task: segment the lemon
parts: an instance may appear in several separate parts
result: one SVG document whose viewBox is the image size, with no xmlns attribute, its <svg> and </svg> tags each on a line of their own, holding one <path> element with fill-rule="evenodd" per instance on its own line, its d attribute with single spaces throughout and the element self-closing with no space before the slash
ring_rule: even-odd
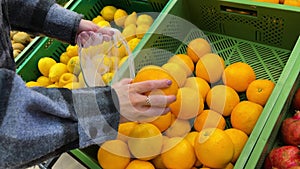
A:
<svg viewBox="0 0 300 169">
<path fill-rule="evenodd" d="M 143 14 L 139 16 L 138 15 L 136 23 L 138 26 L 142 25 L 146 25 L 151 26 L 153 22 L 153 18 L 149 15 L 145 14 Z"/>
<path fill-rule="evenodd" d="M 26 83 L 26 86 L 29 87 L 41 87 L 41 84 L 35 81 L 30 81 Z"/>
<path fill-rule="evenodd" d="M 133 51 L 140 41 L 140 39 L 136 38 L 131 39 L 129 42 L 128 40 L 128 45 L 131 51 Z"/>
<path fill-rule="evenodd" d="M 61 75 L 68 72 L 67 65 L 66 65 L 62 63 L 58 63 L 54 64 L 50 69 L 49 72 L 49 78 L 51 82 L 58 82 Z"/>
<path fill-rule="evenodd" d="M 92 22 L 96 24 L 99 22 L 104 20 L 105 19 L 101 16 L 100 15 L 96 16 L 96 17 L 92 19 Z"/>
<path fill-rule="evenodd" d="M 78 78 L 79 86 L 82 87 L 80 88 L 85 87 L 85 83 L 84 78 L 82 72 L 80 72 L 79 76 L 78 74 Z"/>
<path fill-rule="evenodd" d="M 76 74 L 74 75 L 79 75 L 79 74 L 81 70 L 79 56 L 74 56 L 76 57 L 73 57 L 68 61 L 67 66 L 67 70 L 71 73 Z"/>
<path fill-rule="evenodd" d="M 113 21 L 114 19 L 114 15 L 117 9 L 116 7 L 112 6 L 105 6 L 100 12 L 100 13 L 105 20 L 108 21 Z"/>
<path fill-rule="evenodd" d="M 67 88 L 71 90 L 73 89 L 77 89 L 81 87 L 80 86 L 79 82 L 72 82 L 70 83 L 69 83 L 63 86 L 63 88 Z"/>
<path fill-rule="evenodd" d="M 74 74 L 70 73 L 66 73 L 62 74 L 59 80 L 59 86 L 63 86 L 69 83 L 73 82 L 77 82 L 78 80 L 77 78 Z"/>
<path fill-rule="evenodd" d="M 136 29 L 136 34 L 137 38 L 142 39 L 146 32 L 149 30 L 150 26 L 146 24 L 141 24 L 143 25 L 139 25 Z"/>
<path fill-rule="evenodd" d="M 118 65 L 118 68 L 120 68 L 124 62 L 128 59 L 129 56 L 125 56 L 121 58 Z"/>
<path fill-rule="evenodd" d="M 122 9 L 117 9 L 114 15 L 114 21 L 116 24 L 116 25 L 121 27 L 124 26 L 125 20 L 128 15 L 126 11 Z"/>
<path fill-rule="evenodd" d="M 105 84 L 109 84 L 109 82 L 113 79 L 114 73 L 110 72 L 106 73 L 102 75 L 102 80 L 103 80 Z"/>
<path fill-rule="evenodd" d="M 128 41 L 136 37 L 136 25 L 134 24 L 130 24 L 128 25 L 124 28 L 122 32 L 122 36 L 125 37 L 126 40 Z"/>
<path fill-rule="evenodd" d="M 50 84 L 52 85 L 49 85 L 45 88 L 57 88 L 60 87 L 55 84 Z"/>
<path fill-rule="evenodd" d="M 70 45 L 66 48 L 66 52 L 69 57 L 79 56 L 78 55 L 78 45 Z"/>
<path fill-rule="evenodd" d="M 44 87 L 52 84 L 52 83 L 48 77 L 44 76 L 40 76 L 36 81 L 37 82 L 42 86 L 44 86 Z"/>
<path fill-rule="evenodd" d="M 63 52 L 60 56 L 60 62 L 66 64 L 67 64 L 70 59 L 70 58 L 67 54 L 67 52 Z"/>
<path fill-rule="evenodd" d="M 124 25 L 126 27 L 131 24 L 132 24 L 136 25 L 137 15 L 137 13 L 136 12 L 132 12 L 131 14 L 127 16 L 125 20 Z"/>
<path fill-rule="evenodd" d="M 111 27 L 110 23 L 108 21 L 102 20 L 104 21 L 100 21 L 96 24 L 100 27 Z"/>
<path fill-rule="evenodd" d="M 52 58 L 48 57 L 44 57 L 40 59 L 39 58 L 38 64 L 38 68 L 41 74 L 45 76 L 48 76 L 49 74 L 49 70 L 55 63 L 56 65 L 56 61 Z"/>
</svg>

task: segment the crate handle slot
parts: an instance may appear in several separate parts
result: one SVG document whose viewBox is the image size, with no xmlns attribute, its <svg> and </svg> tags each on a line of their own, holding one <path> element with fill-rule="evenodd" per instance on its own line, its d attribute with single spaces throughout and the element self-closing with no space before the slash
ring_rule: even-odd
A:
<svg viewBox="0 0 300 169">
<path fill-rule="evenodd" d="M 256 18 L 257 14 L 257 11 L 254 10 L 244 9 L 233 7 L 221 5 L 221 11 L 223 11 L 231 13 L 235 13 L 243 15 L 255 16 Z"/>
</svg>

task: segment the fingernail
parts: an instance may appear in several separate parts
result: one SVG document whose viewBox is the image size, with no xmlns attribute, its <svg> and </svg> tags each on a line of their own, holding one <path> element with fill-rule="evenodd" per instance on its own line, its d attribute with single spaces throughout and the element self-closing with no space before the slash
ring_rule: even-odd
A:
<svg viewBox="0 0 300 169">
<path fill-rule="evenodd" d="M 177 99 L 175 95 L 174 94 L 173 99 L 172 101 L 176 101 L 176 99 Z"/>
<path fill-rule="evenodd" d="M 167 84 L 170 85 L 172 84 L 172 81 L 171 80 L 167 80 Z"/>
</svg>

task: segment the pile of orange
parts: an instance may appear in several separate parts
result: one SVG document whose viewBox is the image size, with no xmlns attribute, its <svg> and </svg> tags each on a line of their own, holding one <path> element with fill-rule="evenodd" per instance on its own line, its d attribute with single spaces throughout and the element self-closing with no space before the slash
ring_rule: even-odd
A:
<svg viewBox="0 0 300 169">
<path fill-rule="evenodd" d="M 256 75 L 253 69 L 249 64 L 242 62 L 233 63 L 226 66 L 223 58 L 212 52 L 208 41 L 202 38 L 198 38 L 189 43 L 187 49 L 187 53 L 177 54 L 173 56 L 163 66 L 150 65 L 143 67 L 137 74 L 134 83 L 147 80 L 164 79 L 166 78 L 172 80 L 172 85 L 168 88 L 146 93 L 146 95 L 157 94 L 176 95 L 177 100 L 169 105 L 171 111 L 165 115 L 162 115 L 156 118 L 151 122 L 127 122 L 120 125 L 118 139 L 122 140 L 126 145 L 131 155 L 129 163 L 127 158 L 123 158 L 121 163 L 127 163 L 127 168 L 179 168 L 233 168 L 241 153 L 275 85 L 272 81 L 265 79 L 256 79 Z M 112 158 L 105 163 L 116 163 L 115 158 Z M 242 92 L 247 98 L 242 100 L 239 98 Z M 230 126 L 226 125 L 230 122 Z"/>
</svg>

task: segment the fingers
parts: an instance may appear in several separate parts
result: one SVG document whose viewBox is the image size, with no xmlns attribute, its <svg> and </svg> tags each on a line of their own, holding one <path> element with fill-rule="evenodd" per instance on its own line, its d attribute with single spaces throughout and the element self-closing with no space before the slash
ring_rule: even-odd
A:
<svg viewBox="0 0 300 169">
<path fill-rule="evenodd" d="M 175 95 L 168 95 L 170 96 L 162 95 L 150 95 L 147 97 L 145 97 L 145 101 L 143 103 L 144 106 L 148 106 L 163 107 L 167 107 L 167 105 L 168 105 L 175 101 L 176 99 Z"/>
<path fill-rule="evenodd" d="M 136 83 L 132 83 L 132 87 L 135 88 L 136 92 L 140 93 L 144 93 L 152 91 L 156 89 L 166 88 L 170 86 L 173 83 L 171 82 L 173 81 L 165 79 L 167 80 L 150 80 Z"/>
</svg>

